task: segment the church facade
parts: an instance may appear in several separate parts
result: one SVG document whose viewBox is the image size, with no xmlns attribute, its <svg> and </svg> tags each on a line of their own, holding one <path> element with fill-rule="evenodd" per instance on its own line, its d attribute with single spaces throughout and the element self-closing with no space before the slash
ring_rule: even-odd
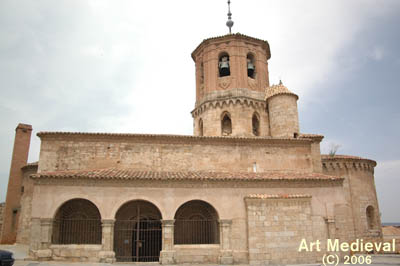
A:
<svg viewBox="0 0 400 266">
<path fill-rule="evenodd" d="M 16 242 L 29 244 L 31 257 L 42 260 L 98 261 L 102 262 L 129 261 L 158 261 L 162 264 L 193 263 L 250 264 L 309 263 L 321 261 L 327 239 L 339 239 L 350 243 L 359 239 L 366 241 L 382 241 L 382 233 L 374 179 L 375 161 L 354 156 L 334 155 L 322 155 L 319 148 L 323 135 L 300 133 L 297 106 L 298 96 L 281 84 L 269 85 L 268 62 L 271 54 L 268 42 L 240 34 L 230 34 L 205 40 L 191 53 L 196 67 L 196 102 L 193 112 L 194 136 L 66 132 L 41 132 L 37 134 L 41 141 L 40 157 L 38 163 L 26 164 L 32 127 L 22 124 L 17 127 L 3 226 L 2 242 Z M 309 241 L 321 240 L 322 251 L 298 252 L 302 239 Z"/>
</svg>

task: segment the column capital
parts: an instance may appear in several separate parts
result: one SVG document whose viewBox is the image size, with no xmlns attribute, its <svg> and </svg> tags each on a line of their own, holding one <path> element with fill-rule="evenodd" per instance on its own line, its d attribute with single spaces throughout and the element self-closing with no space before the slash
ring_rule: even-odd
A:
<svg viewBox="0 0 400 266">
<path fill-rule="evenodd" d="M 174 226 L 174 224 L 175 220 L 161 220 L 163 226 Z"/>
</svg>

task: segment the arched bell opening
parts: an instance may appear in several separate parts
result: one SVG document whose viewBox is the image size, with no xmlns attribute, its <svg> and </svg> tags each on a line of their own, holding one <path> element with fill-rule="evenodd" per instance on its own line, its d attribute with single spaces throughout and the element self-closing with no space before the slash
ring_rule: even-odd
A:
<svg viewBox="0 0 400 266">
<path fill-rule="evenodd" d="M 256 75 L 255 68 L 255 58 L 253 54 L 252 53 L 248 53 L 247 56 L 247 73 L 248 77 L 252 78 L 253 80 L 255 77 L 255 73 Z"/>
<path fill-rule="evenodd" d="M 230 75 L 230 67 L 229 54 L 225 52 L 222 52 L 219 56 L 218 65 L 219 73 L 219 77 L 231 76 Z"/>
</svg>

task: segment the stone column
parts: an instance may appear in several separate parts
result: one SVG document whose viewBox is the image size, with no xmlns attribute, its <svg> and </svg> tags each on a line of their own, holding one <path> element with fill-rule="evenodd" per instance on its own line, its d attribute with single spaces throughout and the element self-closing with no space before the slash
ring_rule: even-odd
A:
<svg viewBox="0 0 400 266">
<path fill-rule="evenodd" d="M 162 249 L 160 255 L 160 260 L 161 264 L 174 264 L 175 262 L 174 257 L 175 253 L 174 246 L 174 221 L 176 220 L 161 220 L 162 224 Z"/>
<path fill-rule="evenodd" d="M 335 230 L 336 232 L 335 223 L 335 219 L 332 217 L 327 217 L 326 216 L 325 221 L 327 225 L 328 237 L 330 239 L 335 239 Z"/>
<path fill-rule="evenodd" d="M 36 243 L 38 244 L 36 252 L 33 252 L 34 257 L 38 260 L 50 260 L 52 256 L 52 251 L 50 247 L 52 240 L 53 218 L 40 218 L 40 243 Z M 33 218 L 31 222 L 39 223 L 38 219 L 34 220 Z"/>
<path fill-rule="evenodd" d="M 33 252 L 38 250 L 39 248 L 40 250 L 41 229 L 40 218 L 31 218 L 31 222 L 30 239 L 30 247 L 29 245 L 30 252 Z"/>
<path fill-rule="evenodd" d="M 220 234 L 220 244 L 221 248 L 220 255 L 220 263 L 223 264 L 233 264 L 233 259 L 231 245 L 231 232 L 232 220 L 222 219 L 224 220 L 219 220 Z"/>
<path fill-rule="evenodd" d="M 53 219 L 51 218 L 42 218 L 41 221 L 41 249 L 45 249 L 49 248 L 51 244 L 52 236 Z"/>
<path fill-rule="evenodd" d="M 102 222 L 102 250 L 99 254 L 101 263 L 102 262 L 108 263 L 112 263 L 115 262 L 115 253 L 113 249 L 114 233 L 114 226 L 115 220 L 111 219 L 103 219 Z"/>
</svg>

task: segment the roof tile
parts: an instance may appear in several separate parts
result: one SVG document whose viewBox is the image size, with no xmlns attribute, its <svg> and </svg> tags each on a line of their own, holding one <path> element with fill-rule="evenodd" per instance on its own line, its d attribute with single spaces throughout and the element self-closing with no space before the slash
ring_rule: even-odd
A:
<svg viewBox="0 0 400 266">
<path fill-rule="evenodd" d="M 148 171 L 139 171 L 135 169 L 106 168 L 106 169 L 67 171 L 45 172 L 31 175 L 32 178 L 37 179 L 45 178 L 66 179 L 97 179 L 134 180 L 196 180 L 219 181 L 272 181 L 276 180 L 307 181 L 335 181 L 342 180 L 344 178 L 317 173 L 295 173 L 291 172 L 279 173 L 257 173 L 227 172 L 188 172 Z"/>
</svg>

